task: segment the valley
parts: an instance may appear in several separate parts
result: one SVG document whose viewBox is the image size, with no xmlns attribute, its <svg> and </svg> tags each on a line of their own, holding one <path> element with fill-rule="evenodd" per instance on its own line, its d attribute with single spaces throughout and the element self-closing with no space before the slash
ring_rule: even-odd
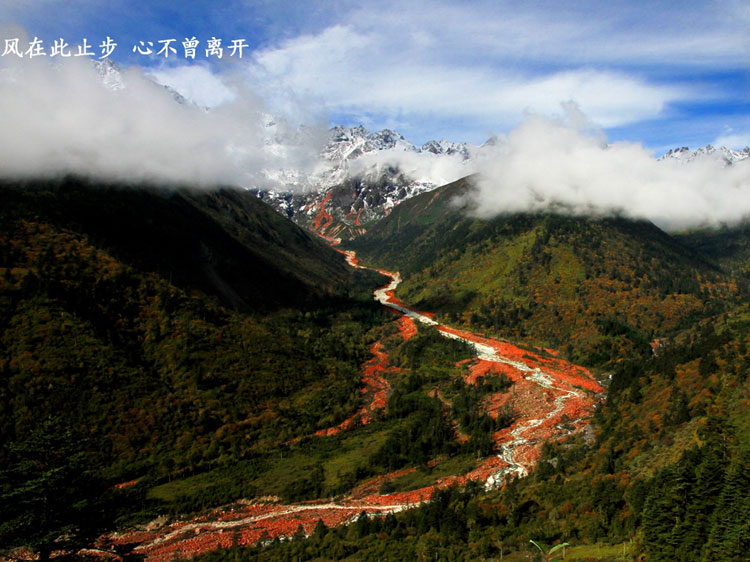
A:
<svg viewBox="0 0 750 562">
<path fill-rule="evenodd" d="M 749 349 L 744 229 L 671 235 L 644 221 L 521 213 L 482 221 L 452 203 L 472 186 L 466 179 L 405 200 L 355 239 L 341 241 L 300 229 L 247 192 L 235 190 L 204 192 L 104 185 L 74 178 L 2 187 L 0 304 L 2 336 L 0 403 L 0 493 L 7 508 L 0 523 L 5 560 L 27 554 L 62 559 L 226 560 L 435 558 L 464 560 L 528 555 L 529 542 L 617 545 L 633 540 L 631 551 L 659 560 L 739 559 L 746 494 L 737 484 L 750 481 L 746 462 Z M 676 512 L 684 521 L 683 539 L 665 548 Z M 333 215 L 321 206 L 313 211 L 323 227 Z M 718 264 L 704 248 L 723 248 Z M 708 521 L 689 514 L 711 512 Z"/>
<path fill-rule="evenodd" d="M 515 413 L 512 425 L 492 433 L 494 454 L 481 460 L 469 472 L 440 476 L 433 484 L 405 492 L 382 493 L 386 485 L 418 469 L 414 467 L 397 470 L 365 481 L 335 499 L 287 504 L 277 502 L 244 500 L 186 519 L 153 521 L 145 530 L 120 531 L 100 537 L 96 542 L 97 550 L 105 552 L 128 550 L 152 562 L 162 562 L 185 556 L 189 557 L 219 549 L 312 535 L 320 521 L 326 528 L 351 524 L 361 517 L 383 516 L 414 508 L 429 501 L 436 490 L 478 482 L 488 489 L 501 486 L 510 479 L 527 476 L 534 466 L 545 442 L 562 440 L 569 435 L 586 430 L 594 410 L 603 397 L 603 389 L 588 370 L 557 358 L 551 350 L 527 350 L 509 343 L 438 324 L 430 314 L 413 309 L 394 296 L 401 277 L 396 273 L 378 270 L 392 281 L 374 292 L 375 300 L 399 314 L 399 336 L 407 340 L 419 330 L 414 323 L 432 326 L 444 337 L 465 342 L 473 349 L 475 356 L 462 362 L 464 382 L 471 385 L 482 384 L 485 376 L 502 375 L 512 383 L 509 389 L 486 395 L 480 408 L 495 420 L 505 406 L 511 406 Z M 388 365 L 389 359 L 379 341 L 370 348 L 374 357 L 361 366 L 361 395 L 365 402 L 354 415 L 334 427 L 320 430 L 307 439 L 324 438 L 355 427 L 369 424 L 386 405 L 388 374 L 399 370 Z M 353 251 L 343 251 L 351 267 L 362 268 Z M 428 462 L 434 468 L 449 459 L 436 457 Z"/>
<path fill-rule="evenodd" d="M 747 95 L 749 2 L 399 2 L 82 2 L 27 2 L 0 0 L 0 352 L 0 562 L 543 562 L 747 562 L 750 558 L 750 106 Z"/>
</svg>

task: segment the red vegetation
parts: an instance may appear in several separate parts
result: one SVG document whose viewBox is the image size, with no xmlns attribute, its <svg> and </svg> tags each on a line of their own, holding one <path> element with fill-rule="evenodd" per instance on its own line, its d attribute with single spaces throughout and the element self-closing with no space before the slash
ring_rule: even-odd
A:
<svg viewBox="0 0 750 562">
<path fill-rule="evenodd" d="M 431 312 L 421 311 L 415 308 L 405 304 L 395 296 L 395 288 L 393 288 L 384 292 L 387 297 L 387 303 L 394 305 L 406 310 L 428 318 L 433 318 L 437 315 Z M 394 278 L 393 274 L 385 270 L 376 270 L 383 275 Z"/>
<path fill-rule="evenodd" d="M 405 506 L 428 499 L 430 492 L 396 494 L 397 503 L 392 503 L 384 496 L 376 496 L 336 503 L 310 502 L 291 505 L 276 505 L 272 504 L 252 505 L 238 503 L 231 506 L 211 511 L 201 516 L 143 530 L 124 533 L 115 533 L 101 537 L 98 546 L 105 548 L 134 545 L 133 553 L 144 556 L 147 561 L 158 562 L 190 557 L 220 548 L 228 548 L 234 545 L 249 545 L 279 537 L 291 537 L 311 534 L 320 519 L 328 527 L 341 525 L 354 521 L 363 511 L 369 514 L 385 514 L 401 510 Z"/>
<path fill-rule="evenodd" d="M 324 235 L 326 229 L 333 223 L 333 219 L 327 211 L 326 212 L 325 206 L 328 202 L 332 194 L 332 190 L 329 190 L 324 198 L 317 206 L 318 211 L 311 225 L 312 230 Z"/>
<path fill-rule="evenodd" d="M 417 332 L 417 328 L 413 320 L 406 316 L 402 316 L 399 321 L 399 332 L 403 339 L 407 341 L 413 337 Z"/>
<path fill-rule="evenodd" d="M 490 486 L 503 484 L 508 473 L 525 475 L 539 459 L 543 443 L 549 439 L 561 439 L 585 426 L 602 389 L 587 369 L 563 361 L 552 350 L 530 351 L 508 343 L 438 324 L 439 331 L 480 346 L 476 358 L 458 363 L 467 366 L 466 382 L 473 385 L 489 374 L 505 375 L 513 384 L 509 390 L 487 396 L 481 407 L 495 419 L 504 407 L 511 407 L 515 421 L 511 426 L 492 434 L 498 454 L 485 459 L 482 464 L 465 474 L 439 478 L 433 485 L 412 491 L 381 495 L 379 491 L 384 483 L 414 471 L 413 466 L 368 480 L 358 485 L 342 500 L 335 503 L 320 501 L 285 505 L 265 503 L 251 504 L 245 502 L 214 510 L 195 518 L 160 525 L 155 523 L 150 529 L 111 534 L 100 538 L 96 547 L 113 548 L 118 545 L 133 545 L 133 552 L 144 556 L 147 561 L 163 561 L 192 556 L 222 547 L 253 544 L 278 537 L 292 537 L 312 533 L 319 519 L 329 527 L 350 523 L 362 512 L 381 515 L 410 508 L 429 500 L 435 489 L 464 484 L 468 481 L 481 481 Z M 362 365 L 362 386 L 363 404 L 355 414 L 337 426 L 319 431 L 315 435 L 330 435 L 372 421 L 374 412 L 385 407 L 389 385 L 384 375 L 397 369 L 388 366 L 388 356 L 377 341 L 372 347 L 373 358 Z M 413 319 L 405 315 L 399 320 L 399 332 L 405 340 L 410 338 L 418 331 Z M 394 298 L 395 287 L 386 292 L 386 305 L 394 305 L 423 316 L 422 321 L 430 322 L 430 314 L 416 311 Z M 331 219 L 322 209 L 313 226 L 320 231 L 322 221 Z M 353 252 L 343 251 L 352 267 L 360 267 Z M 379 271 L 397 281 L 397 274 Z"/>
<path fill-rule="evenodd" d="M 543 356 L 535 352 L 523 349 L 510 343 L 488 338 L 446 326 L 440 324 L 439 331 L 460 337 L 465 340 L 492 348 L 497 356 L 502 360 L 525 365 L 533 369 L 539 369 L 559 382 L 572 386 L 598 393 L 604 390 L 595 380 L 591 374 L 586 368 L 572 364 L 553 355 Z M 513 371 L 508 370 L 505 374 L 510 377 Z M 505 364 L 510 367 L 514 366 Z"/>
<path fill-rule="evenodd" d="M 666 338 L 656 338 L 650 342 L 650 345 L 653 355 L 658 356 L 660 353 L 662 348 L 666 342 Z"/>
<path fill-rule="evenodd" d="M 358 424 L 367 425 L 373 421 L 373 415 L 376 410 L 384 409 L 386 405 L 387 393 L 390 389 L 389 382 L 380 374 L 389 371 L 395 371 L 394 367 L 388 367 L 388 356 L 382 349 L 380 342 L 376 342 L 370 349 L 374 356 L 371 360 L 362 365 L 362 375 L 361 379 L 363 386 L 359 393 L 368 398 L 357 412 L 336 426 L 315 432 L 314 436 L 328 436 L 337 434 L 344 430 L 351 429 Z"/>
<path fill-rule="evenodd" d="M 346 258 L 347 263 L 351 266 L 357 268 L 362 268 L 358 263 L 356 256 L 354 252 L 349 250 L 341 250 L 337 248 L 333 248 L 337 251 L 343 254 Z M 333 245 L 337 245 L 340 243 L 337 239 Z"/>
<path fill-rule="evenodd" d="M 126 482 L 119 483 L 114 486 L 113 485 L 113 489 L 125 489 L 131 487 L 136 484 L 140 481 L 140 477 Z"/>
<path fill-rule="evenodd" d="M 518 382 L 523 379 L 523 373 L 513 366 L 506 364 L 477 358 L 473 360 L 474 364 L 469 369 L 468 374 L 464 377 L 464 381 L 468 384 L 478 384 L 479 378 L 489 375 L 504 375 L 513 382 Z"/>
</svg>

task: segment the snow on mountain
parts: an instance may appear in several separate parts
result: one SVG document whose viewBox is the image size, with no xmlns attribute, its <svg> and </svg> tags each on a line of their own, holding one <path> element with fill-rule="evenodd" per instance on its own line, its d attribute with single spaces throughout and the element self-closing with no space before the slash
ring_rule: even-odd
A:
<svg viewBox="0 0 750 562">
<path fill-rule="evenodd" d="M 412 143 L 408 141 L 401 135 L 389 129 L 385 129 L 375 133 L 371 133 L 361 126 L 350 128 L 337 126 L 330 130 L 330 141 L 324 153 L 330 159 L 348 159 L 355 158 L 365 153 L 387 150 L 410 151 L 416 152 L 420 150 Z"/>
<path fill-rule="evenodd" d="M 119 67 L 110 58 L 103 58 L 105 59 L 92 61 L 96 72 L 97 72 L 106 88 L 113 91 L 122 90 L 126 88 L 126 83 Z M 162 84 L 152 77 L 148 77 L 153 83 L 167 91 L 178 104 L 185 105 L 196 105 L 193 101 L 186 98 L 176 90 L 168 85 Z"/>
<path fill-rule="evenodd" d="M 93 61 L 95 70 L 99 75 L 104 85 L 109 89 L 114 91 L 124 89 L 125 85 L 120 71 L 116 64 L 109 58 Z"/>
<path fill-rule="evenodd" d="M 665 154 L 658 158 L 659 161 L 675 160 L 681 162 L 690 162 L 706 158 L 721 159 L 728 165 L 732 165 L 736 163 L 750 158 L 750 147 L 746 147 L 740 151 L 736 151 L 723 146 L 717 148 L 710 144 L 692 151 L 687 147 L 676 148 L 670 150 Z"/>
<path fill-rule="evenodd" d="M 437 155 L 442 154 L 452 155 L 453 154 L 459 154 L 465 159 L 471 158 L 469 148 L 465 143 L 456 143 L 448 141 L 444 138 L 439 141 L 432 140 L 422 145 L 421 150 L 424 152 L 430 152 Z"/>
<path fill-rule="evenodd" d="M 371 133 L 362 126 L 352 127 L 336 126 L 329 130 L 327 142 L 320 152 L 318 164 L 306 175 L 298 170 L 282 169 L 264 171 L 268 179 L 280 184 L 278 188 L 255 190 L 258 195 L 286 216 L 305 226 L 311 227 L 322 233 L 337 235 L 346 230 L 350 234 L 361 230 L 366 223 L 383 216 L 402 201 L 472 172 L 468 166 L 474 148 L 464 143 L 454 143 L 446 140 L 430 141 L 420 147 L 405 139 L 401 134 L 389 129 Z"/>
</svg>

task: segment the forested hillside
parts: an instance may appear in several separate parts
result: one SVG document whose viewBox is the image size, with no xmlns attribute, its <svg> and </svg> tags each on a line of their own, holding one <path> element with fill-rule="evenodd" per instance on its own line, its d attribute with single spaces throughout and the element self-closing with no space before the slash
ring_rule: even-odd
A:
<svg viewBox="0 0 750 562">
<path fill-rule="evenodd" d="M 310 540 L 275 544 L 261 548 L 208 555 L 200 560 L 309 560 L 322 559 L 352 560 L 385 558 L 404 559 L 474 560 L 484 558 L 527 560 L 533 553 L 529 538 L 549 545 L 570 542 L 569 553 L 583 560 L 746 561 L 750 535 L 747 525 L 750 482 L 750 427 L 746 414 L 750 398 L 748 335 L 750 309 L 744 308 L 687 330 L 663 347 L 658 355 L 622 363 L 614 373 L 607 401 L 596 416 L 597 434 L 593 442 L 580 438 L 546 446 L 535 474 L 488 494 L 475 487 L 445 490 L 420 509 L 383 518 L 363 518 L 347 528 L 327 529 L 320 525 Z"/>
<path fill-rule="evenodd" d="M 435 311 L 449 321 L 521 341 L 559 349 L 576 362 L 600 366 L 632 354 L 646 353 L 650 341 L 691 325 L 698 319 L 711 316 L 738 302 L 740 291 L 734 278 L 702 254 L 663 232 L 649 222 L 607 217 L 598 218 L 545 214 L 524 214 L 502 215 L 489 220 L 474 218 L 471 213 L 471 177 L 405 201 L 363 236 L 346 243 L 368 261 L 399 270 L 404 278 L 397 295 L 418 308 Z"/>
<path fill-rule="evenodd" d="M 749 547 L 750 424 L 747 415 L 750 397 L 750 309 L 742 300 L 741 282 L 725 262 L 715 263 L 650 225 L 617 219 L 576 219 L 552 216 L 512 216 L 484 222 L 461 215 L 447 204 L 452 186 L 402 204 L 365 237 L 349 244 L 384 265 L 398 266 L 405 275 L 403 301 L 422 294 L 423 301 L 442 308 L 443 316 L 470 324 L 491 291 L 506 295 L 506 304 L 536 302 L 551 315 L 485 324 L 486 330 L 507 334 L 524 332 L 532 341 L 537 333 L 571 335 L 572 352 L 606 367 L 609 382 L 606 400 L 594 417 L 593 433 L 546 445 L 534 475 L 489 493 L 472 486 L 441 491 L 423 508 L 383 518 L 363 518 L 346 528 L 327 529 L 321 524 L 310 539 L 209 555 L 201 560 L 425 559 L 456 560 L 496 559 L 527 560 L 535 554 L 530 539 L 549 545 L 568 542 L 570 558 L 591 560 L 746 561 Z M 579 326 L 595 326 L 597 340 L 617 343 L 599 348 L 599 355 L 582 355 Z M 477 311 L 468 317 L 451 313 L 459 308 L 451 293 L 471 288 L 475 293 L 462 303 Z M 576 303 L 578 318 L 571 323 L 554 312 L 569 302 Z M 601 319 L 607 313 L 623 319 L 617 333 L 608 333 Z M 483 260 L 485 255 L 512 260 L 506 269 Z M 535 300 L 535 293 L 547 287 L 552 302 Z M 580 276 L 565 277 L 571 262 L 578 263 Z M 505 287 L 486 271 L 494 265 Z M 434 295 L 447 285 L 443 300 Z M 701 247 L 696 232 L 691 246 Z M 540 235 L 546 244 L 533 245 Z"/>
<path fill-rule="evenodd" d="M 684 245 L 711 257 L 726 270 L 732 272 L 738 282 L 746 286 L 750 283 L 750 224 L 746 221 L 737 224 L 708 227 L 677 233 L 675 237 Z"/>
<path fill-rule="evenodd" d="M 3 216 L 6 229 L 21 220 L 31 220 L 85 235 L 92 244 L 109 252 L 117 259 L 137 269 L 153 273 L 186 290 L 197 289 L 236 309 L 266 311 L 285 306 L 312 305 L 317 297 L 342 296 L 357 290 L 355 278 L 364 275 L 348 267 L 342 256 L 317 237 L 291 224 L 246 191 L 229 189 L 207 190 L 128 186 L 96 183 L 82 178 L 70 177 L 56 181 L 9 183 L 2 184 Z M 359 296 L 364 297 L 368 291 L 359 290 Z"/>
<path fill-rule="evenodd" d="M 112 496 L 112 485 L 136 478 L 173 479 L 263 456 L 263 450 L 346 418 L 359 406 L 359 366 L 368 356 L 368 330 L 383 319 L 369 297 L 380 276 L 350 269 L 342 256 L 245 193 L 228 191 L 202 192 L 94 184 L 76 179 L 0 185 L 0 442 L 1 544 L 34 544 L 44 553 L 62 533 L 74 541 L 144 508 L 143 489 L 126 498 Z M 231 499 L 250 490 L 219 490 L 215 501 Z"/>
<path fill-rule="evenodd" d="M 515 215 L 480 221 L 451 203 L 471 186 L 464 181 L 406 201 L 361 238 L 350 243 L 365 261 L 400 270 L 405 279 L 395 294 L 406 304 L 433 311 L 447 324 L 524 341 L 513 363 L 477 374 L 482 364 L 468 344 L 440 336 L 439 330 L 394 317 L 371 300 L 372 289 L 385 283 L 381 275 L 348 266 L 341 254 L 279 216 L 247 193 L 103 185 L 72 179 L 4 185 L 0 189 L 0 485 L 0 547 L 29 546 L 44 558 L 57 548 L 71 560 L 87 555 L 77 548 L 105 544 L 129 559 L 138 559 L 137 545 L 159 545 L 158 526 L 205 518 L 228 522 L 235 509 L 304 509 L 312 499 L 332 504 L 331 513 L 398 499 L 395 511 L 430 498 L 424 506 L 383 517 L 362 516 L 348 526 L 324 514 L 310 539 L 262 543 L 262 531 L 243 544 L 240 523 L 221 545 L 246 545 L 206 555 L 206 560 L 423 559 L 528 559 L 531 539 L 550 545 L 567 541 L 582 559 L 744 560 L 749 547 L 750 424 L 745 413 L 750 405 L 750 310 L 744 302 L 742 252 L 714 262 L 700 233 L 673 238 L 647 222 L 545 215 Z M 565 414 L 553 421 L 558 436 L 545 444 L 532 474 L 489 491 L 463 477 L 502 459 L 508 435 L 549 415 L 557 401 L 543 385 L 524 395 L 527 374 L 512 370 L 526 360 L 538 370 L 575 369 L 536 343 L 585 362 L 609 388 L 590 425 Z M 531 408 L 533 394 L 547 410 Z M 208 550 L 197 543 L 188 554 Z M 746 246 L 740 230 L 736 247 Z"/>
</svg>

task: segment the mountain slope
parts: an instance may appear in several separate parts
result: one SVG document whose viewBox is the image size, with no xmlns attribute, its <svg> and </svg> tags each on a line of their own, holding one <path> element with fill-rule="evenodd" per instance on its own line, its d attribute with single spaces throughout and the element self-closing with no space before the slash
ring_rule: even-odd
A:
<svg viewBox="0 0 750 562">
<path fill-rule="evenodd" d="M 399 268 L 405 279 L 399 289 L 399 297 L 417 307 L 439 312 L 454 320 L 512 338 L 564 349 L 575 361 L 597 365 L 648 349 L 649 341 L 717 310 L 736 297 L 737 289 L 733 281 L 705 258 L 647 222 L 613 218 L 596 219 L 555 215 L 516 214 L 483 221 L 470 216 L 466 197 L 472 189 L 469 178 L 403 202 L 363 236 L 347 243 L 365 259 L 383 267 Z"/>
<path fill-rule="evenodd" d="M 332 557 L 362 560 L 431 558 L 458 560 L 496 559 L 525 560 L 535 555 L 530 538 L 549 547 L 566 541 L 569 559 L 713 562 L 717 560 L 745 561 L 750 537 L 746 524 L 750 493 L 748 399 L 750 395 L 749 310 L 745 304 L 728 315 L 714 317 L 682 331 L 656 355 L 620 363 L 615 367 L 607 399 L 594 417 L 598 426 L 587 438 L 569 439 L 562 443 L 547 443 L 534 474 L 488 493 L 469 486 L 445 490 L 420 508 L 386 517 L 362 518 L 347 528 L 317 528 L 307 541 L 286 541 L 252 549 L 235 548 L 198 558 L 202 561 L 293 559 L 297 557 Z"/>
<path fill-rule="evenodd" d="M 0 335 L 4 342 L 2 400 L 8 409 L 0 431 L 10 438 L 32 428 L 49 416 L 66 412 L 71 423 L 84 425 L 88 415 L 101 415 L 99 388 L 128 393 L 132 380 L 145 380 L 135 395 L 154 393 L 156 402 L 166 399 L 164 392 L 212 392 L 245 386 L 240 402 L 272 405 L 274 395 L 299 390 L 307 382 L 318 384 L 322 365 L 306 363 L 328 350 L 310 337 L 341 314 L 371 316 L 370 292 L 381 276 L 351 270 L 341 255 L 273 212 L 246 192 L 197 192 L 108 186 L 74 180 L 1 186 L 3 204 L 0 210 L 0 308 Z M 351 375 L 368 350 L 364 343 L 333 354 L 355 360 L 341 371 Z M 364 330 L 362 322 L 344 322 L 331 332 L 351 330 Z M 85 381 L 92 384 L 82 393 L 59 393 L 59 388 L 76 388 Z M 29 379 L 40 385 L 38 391 L 22 392 Z M 123 417 L 123 431 L 134 431 Z M 122 403 L 122 416 L 127 416 L 128 405 Z M 264 362 L 258 359 L 264 352 L 271 353 Z M 289 370 L 285 381 L 277 378 Z M 310 332 L 300 338 L 296 331 Z M 345 385 L 356 384 L 356 376 Z"/>
<path fill-rule="evenodd" d="M 363 278 L 362 272 L 353 272 L 339 253 L 332 250 L 321 240 L 279 216 L 246 191 L 236 190 L 200 191 L 147 188 L 128 188 L 124 186 L 93 184 L 85 180 L 70 178 L 62 181 L 4 185 L 2 189 L 6 220 L 19 220 L 25 217 L 84 233 L 97 245 L 133 266 L 160 274 L 183 288 L 196 288 L 213 295 L 235 308 L 268 310 L 282 306 L 309 304 L 324 296 L 346 296 L 348 292 L 356 292 L 357 279 Z"/>
<path fill-rule="evenodd" d="M 384 318 L 366 304 L 354 303 L 315 279 L 338 264 L 311 258 L 297 281 L 320 295 L 294 304 L 299 310 L 278 309 L 283 303 L 235 311 L 221 286 L 200 271 L 207 263 L 240 298 L 242 259 L 263 251 L 257 262 L 273 280 L 296 268 L 292 256 L 315 250 L 292 224 L 288 230 L 273 228 L 248 194 L 118 189 L 72 181 L 64 184 L 8 187 L 0 192 L 0 451 L 0 548 L 27 543 L 43 554 L 56 547 L 78 548 L 102 530 L 270 493 L 297 500 L 331 496 L 391 469 L 417 461 L 423 468 L 393 476 L 388 485 L 413 489 L 408 481 L 431 482 L 459 466 L 470 469 L 483 432 L 496 430 L 478 407 L 490 390 L 455 383 L 470 370 L 462 344 L 425 332 L 401 334 L 396 324 L 375 328 Z M 215 559 L 290 559 L 302 556 L 413 559 L 427 554 L 466 560 L 524 551 L 530 538 L 548 543 L 610 541 L 655 560 L 741 560 L 746 542 L 747 469 L 748 307 L 710 317 L 737 295 L 728 275 L 647 222 L 519 214 L 482 222 L 467 215 L 452 201 L 472 188 L 464 181 L 406 201 L 357 242 L 375 262 L 399 264 L 409 292 L 459 322 L 544 343 L 568 336 L 572 353 L 597 364 L 609 362 L 611 377 L 607 403 L 596 411 L 597 428 L 546 446 L 535 474 L 489 494 L 472 485 L 436 493 L 429 504 L 409 512 L 331 530 L 320 528 L 310 542 L 288 541 L 265 549 L 215 554 Z M 304 439 L 306 435 L 343 424 L 361 407 L 360 366 L 374 364 L 367 347 L 381 337 L 393 360 L 386 416 L 346 434 Z M 192 227 L 185 241 L 212 249 L 208 256 L 181 249 L 173 231 Z M 520 355 L 554 361 L 552 352 L 517 350 Z M 189 531 L 186 544 L 198 545 L 209 533 Z M 581 420 L 572 415 L 555 426 L 563 433 Z M 271 286 L 251 283 L 266 299 L 276 298 Z M 647 342 L 656 330 L 663 338 L 652 354 Z M 226 545 L 240 543 L 234 533 L 218 533 Z M 518 391 L 504 395 L 522 408 Z M 199 279 L 182 278 L 194 267 Z M 535 428 L 539 415 L 521 425 Z"/>
<path fill-rule="evenodd" d="M 596 220 L 545 215 L 516 215 L 481 221 L 468 217 L 453 201 L 472 189 L 469 181 L 462 181 L 406 201 L 361 237 L 348 243 L 362 259 L 383 267 L 397 265 L 406 278 L 402 298 L 411 305 L 415 296 L 442 307 L 445 316 L 465 306 L 476 312 L 464 322 L 486 315 L 480 307 L 499 294 L 508 308 L 531 311 L 529 317 L 510 318 L 488 328 L 499 331 L 527 328 L 529 334 L 568 334 L 579 352 L 588 343 L 579 330 L 591 329 L 587 336 L 602 345 L 588 357 L 593 363 L 609 362 L 610 380 L 606 401 L 595 415 L 596 426 L 588 436 L 546 445 L 534 475 L 487 494 L 472 488 L 445 491 L 420 509 L 383 518 L 362 519 L 348 529 L 317 528 L 311 539 L 205 556 L 205 560 L 268 560 L 335 556 L 368 560 L 389 556 L 401 559 L 434 558 L 469 560 L 492 557 L 529 558 L 529 538 L 550 545 L 570 541 L 569 555 L 596 560 L 632 559 L 702 561 L 745 560 L 750 537 L 747 530 L 750 426 L 746 413 L 750 394 L 749 309 L 740 300 L 733 276 L 687 244 L 690 239 L 668 235 L 650 223 L 614 218 Z M 737 251 L 729 250 L 726 263 L 747 267 L 743 243 Z M 581 307 L 573 319 L 561 313 L 569 301 Z M 667 335 L 650 348 L 644 335 Z M 693 233 L 695 247 L 699 247 L 702 233 Z M 719 247 L 719 236 L 705 245 Z M 452 294 L 463 290 L 463 300 Z"/>
<path fill-rule="evenodd" d="M 704 228 L 676 234 L 676 238 L 684 245 L 711 257 L 726 270 L 732 272 L 738 280 L 746 285 L 750 282 L 750 224 L 745 222 L 734 225 L 723 225 L 719 227 Z"/>
<path fill-rule="evenodd" d="M 368 358 L 368 330 L 381 318 L 369 296 L 381 277 L 354 273 L 338 254 L 243 191 L 200 192 L 105 185 L 72 179 L 0 186 L 0 504 L 0 551 L 17 544 L 30 545 L 45 555 L 64 544 L 76 548 L 120 517 L 153 516 L 154 503 L 144 497 L 149 486 L 120 492 L 114 485 L 137 478 L 147 482 L 170 480 L 242 462 L 253 470 L 266 451 L 288 440 L 343 421 L 360 406 L 358 366 Z M 205 503 L 254 493 L 246 480 L 193 501 Z M 354 300 L 361 293 L 367 301 Z"/>
<path fill-rule="evenodd" d="M 257 195 L 290 219 L 321 234 L 338 237 L 353 237 L 364 231 L 365 225 L 389 213 L 392 208 L 404 200 L 437 187 L 442 179 L 429 171 L 431 167 L 440 168 L 439 162 L 445 170 L 453 168 L 459 169 L 469 163 L 477 148 L 463 143 L 456 143 L 445 140 L 430 141 L 419 147 L 408 141 L 397 132 L 387 129 L 372 134 L 362 126 L 351 128 L 336 126 L 330 130 L 327 144 L 320 153 L 320 161 L 314 172 L 308 175 L 292 170 L 267 171 L 269 177 L 282 184 L 286 184 L 288 189 L 254 190 Z M 283 137 L 274 142 L 282 145 L 285 141 Z"/>
</svg>

